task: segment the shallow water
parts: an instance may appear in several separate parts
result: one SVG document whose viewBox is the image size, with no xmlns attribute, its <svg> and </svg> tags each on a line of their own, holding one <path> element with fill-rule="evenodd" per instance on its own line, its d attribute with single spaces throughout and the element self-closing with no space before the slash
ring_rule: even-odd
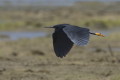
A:
<svg viewBox="0 0 120 80">
<path fill-rule="evenodd" d="M 48 34 L 45 32 L 26 32 L 28 31 L 23 32 L 19 32 L 11 31 L 12 32 L 6 31 L 1 31 L 0 34 L 0 41 L 4 41 L 13 40 L 17 40 L 23 38 L 29 38 L 42 37 L 46 36 Z M 120 28 L 118 26 L 118 28 L 110 30 L 100 30 L 90 31 L 93 32 L 99 32 L 105 35 L 108 35 L 115 32 L 119 32 Z"/>
<path fill-rule="evenodd" d="M 46 33 L 44 32 L 16 32 L 12 31 L 14 32 L 0 32 L 0 34 L 2 37 L 0 39 L 1 41 L 12 40 L 17 40 L 23 38 L 29 38 L 42 37 L 46 36 Z"/>
</svg>

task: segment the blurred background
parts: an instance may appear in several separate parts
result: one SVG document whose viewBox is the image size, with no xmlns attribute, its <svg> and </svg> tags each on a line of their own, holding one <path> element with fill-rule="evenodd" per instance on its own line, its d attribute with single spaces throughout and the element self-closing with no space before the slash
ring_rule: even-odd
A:
<svg viewBox="0 0 120 80">
<path fill-rule="evenodd" d="M 0 80 L 120 80 L 120 0 L 0 0 Z M 91 36 L 90 40 L 88 45 L 82 47 L 74 45 L 68 55 L 62 59 L 55 56 L 53 49 L 52 38 L 52 34 L 54 30 L 43 28 L 47 26 L 52 26 L 58 24 L 63 24 L 65 23 L 75 25 L 88 28 L 93 32 L 97 32 L 101 33 L 105 35 L 105 37 Z"/>
</svg>

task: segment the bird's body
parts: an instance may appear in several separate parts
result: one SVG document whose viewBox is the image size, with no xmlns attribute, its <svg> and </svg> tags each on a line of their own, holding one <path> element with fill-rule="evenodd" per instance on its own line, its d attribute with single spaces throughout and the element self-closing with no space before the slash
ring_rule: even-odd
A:
<svg viewBox="0 0 120 80">
<path fill-rule="evenodd" d="M 65 55 L 69 52 L 73 45 L 74 44 L 81 46 L 83 46 L 87 44 L 89 40 L 89 35 L 91 34 L 100 36 L 104 36 L 102 34 L 98 33 L 93 33 L 89 32 L 89 29 L 76 26 L 68 24 L 59 24 L 57 25 L 56 25 L 52 27 L 47 27 L 50 28 L 55 28 L 55 32 L 53 34 L 53 45 L 56 56 L 61 57 L 61 58 L 65 56 L 67 56 Z"/>
<path fill-rule="evenodd" d="M 64 32 L 63 30 L 55 30 L 55 32 L 53 34 L 53 42 L 54 50 L 56 54 L 56 56 L 61 57 L 65 56 L 69 51 L 72 47 L 73 45 L 73 43 Z"/>
</svg>

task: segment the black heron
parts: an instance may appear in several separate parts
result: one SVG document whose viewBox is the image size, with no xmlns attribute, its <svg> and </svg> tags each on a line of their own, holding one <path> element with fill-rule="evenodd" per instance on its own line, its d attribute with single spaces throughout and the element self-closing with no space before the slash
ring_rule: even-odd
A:
<svg viewBox="0 0 120 80">
<path fill-rule="evenodd" d="M 61 58 L 66 56 L 66 55 L 70 50 L 72 48 L 73 44 L 75 44 L 79 46 L 83 46 L 87 44 L 89 40 L 89 35 L 91 34 L 104 37 L 105 36 L 100 33 L 94 33 L 90 32 L 88 28 L 84 28 L 68 24 L 57 24 L 59 25 L 55 25 L 51 27 L 45 27 L 48 28 L 54 28 L 55 30 L 55 31 L 52 36 L 53 38 L 53 45 L 56 56 Z"/>
</svg>

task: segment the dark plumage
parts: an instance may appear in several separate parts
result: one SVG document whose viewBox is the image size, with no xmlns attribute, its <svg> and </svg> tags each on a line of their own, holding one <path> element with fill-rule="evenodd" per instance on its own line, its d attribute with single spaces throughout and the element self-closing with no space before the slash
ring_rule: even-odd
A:
<svg viewBox="0 0 120 80">
<path fill-rule="evenodd" d="M 46 27 L 49 28 L 55 28 L 55 32 L 53 34 L 53 45 L 56 56 L 61 57 L 61 58 L 65 56 L 67 56 L 65 55 L 69 52 L 73 45 L 74 44 L 81 46 L 83 46 L 87 44 L 89 40 L 89 34 L 98 35 L 98 36 L 102 36 L 103 35 L 99 33 L 95 34 L 97 33 L 93 33 L 89 32 L 89 29 L 85 28 L 83 28 L 76 26 L 68 24 L 59 24 L 57 25 L 56 25 L 52 27 Z"/>
</svg>

